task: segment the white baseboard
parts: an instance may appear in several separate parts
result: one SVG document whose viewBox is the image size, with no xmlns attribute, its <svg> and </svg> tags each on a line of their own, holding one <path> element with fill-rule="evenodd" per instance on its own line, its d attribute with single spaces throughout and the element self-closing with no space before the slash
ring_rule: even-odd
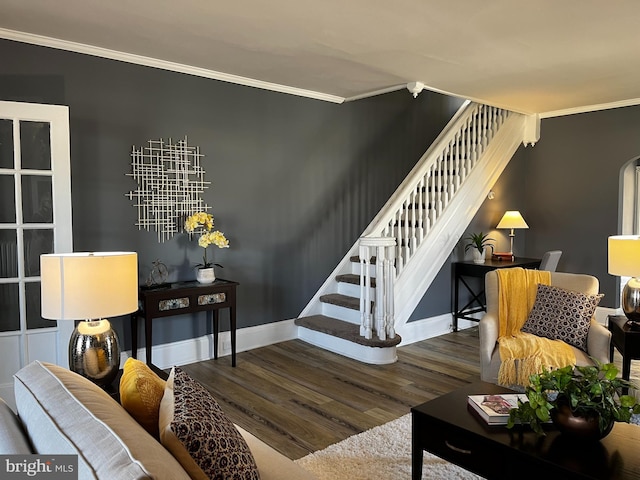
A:
<svg viewBox="0 0 640 480">
<path fill-rule="evenodd" d="M 453 315 L 450 313 L 437 316 L 418 320 L 407 323 L 398 329 L 397 333 L 403 338 L 399 346 L 407 345 L 430 338 L 449 333 L 453 331 Z M 479 325 L 477 322 L 461 319 L 458 322 L 458 329 L 461 330 Z"/>
<path fill-rule="evenodd" d="M 206 360 L 213 358 L 213 335 L 209 334 L 197 338 L 153 346 L 152 351 L 152 363 L 162 369 L 170 368 L 175 365 L 184 365 Z M 297 338 L 297 327 L 292 319 L 257 326 L 238 329 L 236 339 L 237 353 Z M 219 334 L 219 346 L 218 353 L 220 357 L 231 355 L 230 338 L 230 332 L 226 331 Z M 146 353 L 144 348 L 139 348 L 137 358 L 144 361 Z M 131 355 L 131 351 L 124 352 L 125 360 Z"/>
<path fill-rule="evenodd" d="M 152 350 L 152 363 L 162 369 L 170 368 L 175 365 L 184 365 L 206 360 L 213 358 L 213 335 L 209 334 L 200 337 L 154 346 Z M 237 353 L 281 342 L 298 338 L 298 328 L 294 323 L 294 319 L 281 321 L 252 327 L 242 328 L 237 331 Z M 406 324 L 397 332 L 402 338 L 401 346 L 406 345 L 444 334 L 452 331 L 452 313 L 415 321 Z M 219 339 L 219 357 L 229 356 L 231 352 L 230 345 L 230 332 L 220 332 Z M 460 330 L 477 325 L 474 321 L 460 320 L 458 324 Z M 131 350 L 121 354 L 121 367 L 131 354 Z M 137 358 L 144 361 L 146 353 L 144 348 L 139 348 Z"/>
<path fill-rule="evenodd" d="M 152 362 L 161 369 L 166 369 L 176 365 L 184 365 L 206 360 L 213 358 L 213 336 L 210 334 L 196 338 L 154 346 L 152 353 Z M 237 353 L 281 342 L 298 338 L 298 328 L 294 323 L 294 319 L 286 320 L 252 327 L 242 328 L 237 331 Z M 397 333 L 403 338 L 399 346 L 407 345 L 420 341 L 452 332 L 453 316 L 450 312 L 438 316 L 412 321 L 397 329 Z M 229 356 L 231 352 L 230 345 L 230 332 L 220 332 L 219 339 L 219 357 Z M 599 323 L 606 324 L 607 316 L 621 314 L 620 310 L 606 307 L 598 307 L 596 311 L 596 319 Z M 457 327 L 461 330 L 479 325 L 476 321 L 459 320 Z M 137 358 L 145 360 L 145 349 L 139 349 Z M 131 354 L 128 350 L 122 354 L 122 365 Z"/>
</svg>

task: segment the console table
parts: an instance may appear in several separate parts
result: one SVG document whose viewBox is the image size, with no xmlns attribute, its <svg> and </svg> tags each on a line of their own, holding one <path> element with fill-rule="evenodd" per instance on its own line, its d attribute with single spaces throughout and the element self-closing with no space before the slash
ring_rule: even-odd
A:
<svg viewBox="0 0 640 480">
<path fill-rule="evenodd" d="M 141 316 L 144 320 L 145 336 L 146 364 L 152 365 L 152 322 L 154 318 L 188 314 L 205 311 L 213 324 L 214 346 L 214 358 L 218 359 L 219 310 L 228 307 L 229 311 L 232 359 L 232 366 L 236 367 L 236 292 L 237 282 L 217 278 L 212 284 L 201 284 L 195 281 L 179 282 L 150 287 L 140 287 L 139 292 L 139 301 L 140 309 L 131 315 L 132 357 L 137 358 L 138 338 L 138 320 Z"/>
<path fill-rule="evenodd" d="M 521 267 L 531 269 L 537 269 L 540 265 L 542 259 L 526 258 L 517 258 L 513 261 L 507 260 L 502 260 L 486 259 L 485 264 L 477 264 L 471 261 L 453 262 L 454 293 L 454 305 L 453 332 L 458 331 L 458 319 L 464 319 L 478 322 L 477 318 L 472 317 L 473 314 L 486 311 L 484 292 L 484 282 L 482 282 L 482 287 L 476 292 L 464 278 L 467 277 L 484 278 L 485 274 L 489 271 L 501 268 Z M 471 300 L 461 307 L 459 306 L 460 297 L 459 295 L 461 283 L 471 295 Z"/>
</svg>

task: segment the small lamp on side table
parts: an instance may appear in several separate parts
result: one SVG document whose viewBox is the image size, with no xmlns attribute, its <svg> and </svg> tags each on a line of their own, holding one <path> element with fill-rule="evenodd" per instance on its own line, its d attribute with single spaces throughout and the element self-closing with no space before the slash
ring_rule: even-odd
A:
<svg viewBox="0 0 640 480">
<path fill-rule="evenodd" d="M 106 317 L 125 315 L 138 309 L 138 285 L 137 252 L 92 252 L 88 253 L 47 254 L 41 255 L 41 289 L 42 317 L 54 320 L 81 320 L 72 334 L 69 345 L 69 366 L 71 370 L 89 379 L 100 386 L 110 385 L 118 373 L 120 361 L 120 353 L 118 337 Z"/>
<path fill-rule="evenodd" d="M 513 257 L 513 243 L 515 235 L 514 229 L 528 229 L 529 227 L 519 211 L 506 211 L 496 228 L 501 229 L 510 229 L 510 253 Z"/>
<path fill-rule="evenodd" d="M 623 288 L 621 306 L 628 320 L 627 322 L 632 329 L 640 329 L 640 236 L 626 235 L 608 237 L 608 272 L 613 275 L 631 277 Z"/>
</svg>

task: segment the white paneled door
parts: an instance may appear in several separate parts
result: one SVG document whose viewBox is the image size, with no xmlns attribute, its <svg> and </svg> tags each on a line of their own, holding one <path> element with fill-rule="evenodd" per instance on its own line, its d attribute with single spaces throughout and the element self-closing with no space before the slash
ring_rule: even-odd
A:
<svg viewBox="0 0 640 480">
<path fill-rule="evenodd" d="M 58 322 L 42 319 L 40 311 L 40 253 L 72 252 L 71 196 L 70 181 L 69 125 L 68 107 L 0 101 L 0 396 L 13 407 L 13 374 L 23 366 L 36 359 L 68 366 L 68 342 L 74 327 L 73 322 Z"/>
</svg>

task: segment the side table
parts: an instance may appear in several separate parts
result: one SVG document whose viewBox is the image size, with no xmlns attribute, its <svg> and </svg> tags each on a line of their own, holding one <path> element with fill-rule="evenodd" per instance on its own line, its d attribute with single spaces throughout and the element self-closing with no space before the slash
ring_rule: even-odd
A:
<svg viewBox="0 0 640 480">
<path fill-rule="evenodd" d="M 608 318 L 608 328 L 612 335 L 610 347 L 610 361 L 613 361 L 614 346 L 619 351 L 622 356 L 623 361 L 622 378 L 629 381 L 630 376 L 631 360 L 635 360 L 640 359 L 640 330 L 633 330 L 627 324 L 627 317 L 623 315 L 610 315 Z"/>
<path fill-rule="evenodd" d="M 464 319 L 474 321 L 479 321 L 471 315 L 486 311 L 484 289 L 484 277 L 487 272 L 501 268 L 509 268 L 518 267 L 536 269 L 540 266 L 541 259 L 527 258 L 520 258 L 516 257 L 513 261 L 503 260 L 486 259 L 485 264 L 476 264 L 471 261 L 453 262 L 454 299 L 453 297 L 453 330 L 455 333 L 458 329 L 458 319 Z M 469 277 L 481 278 L 482 286 L 478 291 L 474 290 L 464 278 Z M 460 285 L 465 287 L 471 298 L 464 306 L 460 306 Z"/>
<path fill-rule="evenodd" d="M 236 288 L 239 284 L 233 281 L 221 279 L 216 279 L 212 284 L 201 284 L 195 281 L 179 282 L 151 287 L 140 287 L 139 296 L 140 309 L 131 315 L 132 357 L 137 358 L 138 338 L 138 317 L 144 318 L 145 335 L 146 363 L 152 366 L 152 322 L 155 318 L 193 313 L 205 311 L 213 324 L 214 348 L 214 358 L 218 358 L 219 309 L 229 308 L 230 329 L 232 356 L 232 366 L 236 367 Z"/>
</svg>

